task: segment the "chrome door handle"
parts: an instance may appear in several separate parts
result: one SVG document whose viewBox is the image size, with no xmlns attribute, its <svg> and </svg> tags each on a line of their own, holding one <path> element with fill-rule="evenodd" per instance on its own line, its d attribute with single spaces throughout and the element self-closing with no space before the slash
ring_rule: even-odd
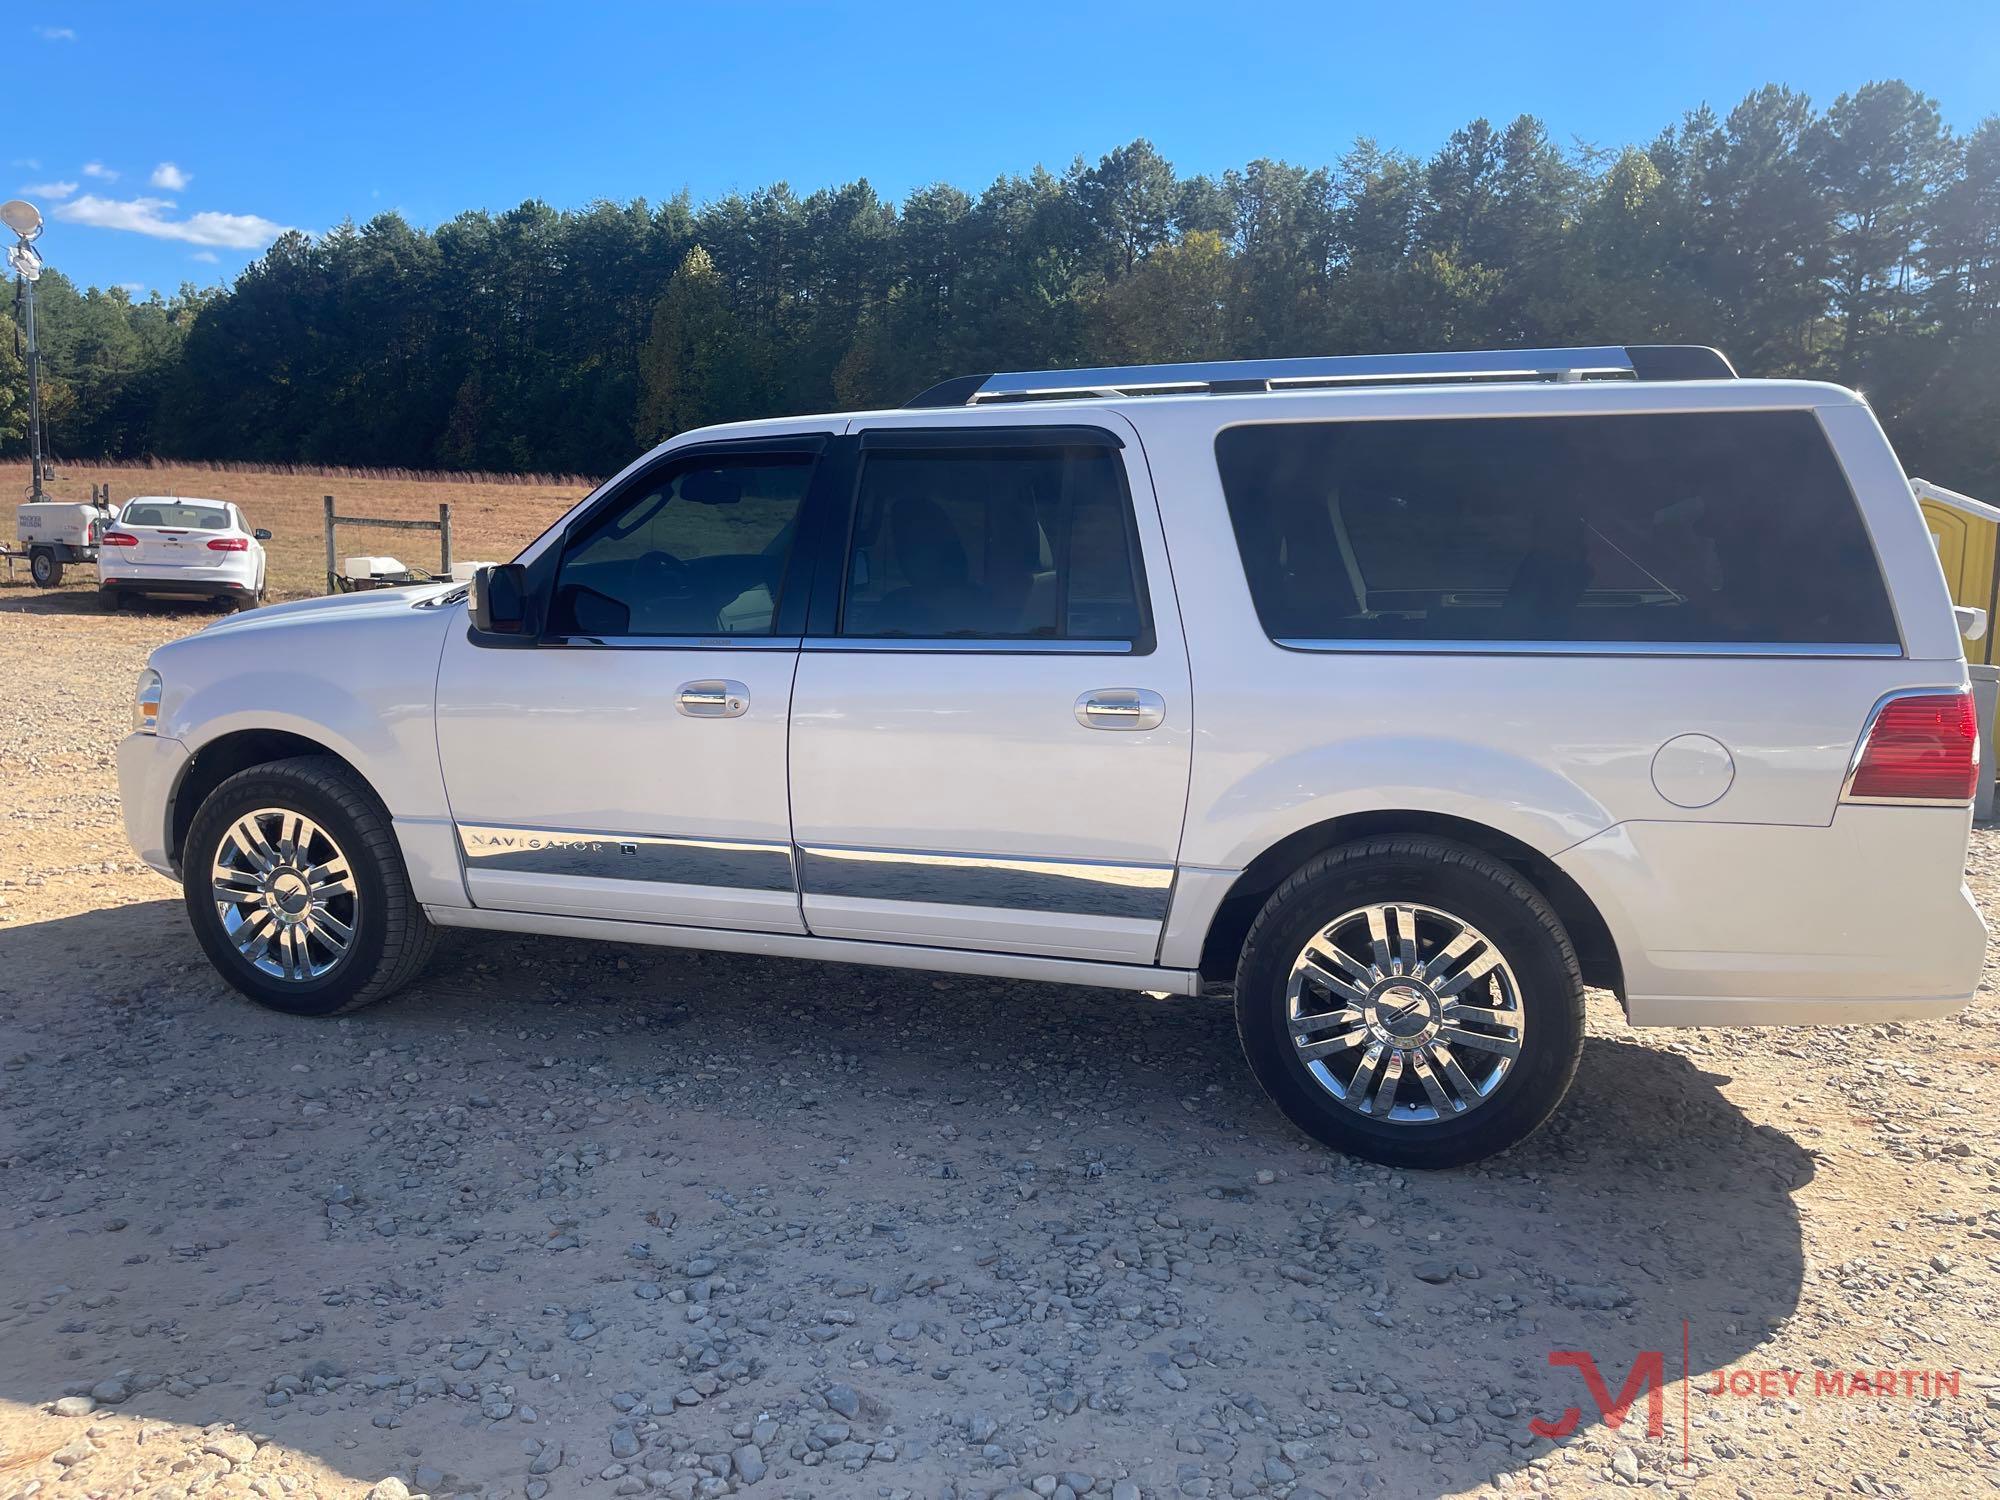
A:
<svg viewBox="0 0 2000 1500">
<path fill-rule="evenodd" d="M 676 700 L 677 709 L 682 715 L 698 718 L 732 718 L 741 716 L 747 711 L 749 696 L 746 686 L 739 681 L 718 679 L 687 682 L 679 688 Z"/>
<path fill-rule="evenodd" d="M 1125 688 L 1108 688 L 1089 691 L 1079 697 L 1075 706 L 1075 717 L 1085 728 L 1115 730 L 1148 730 L 1156 728 L 1165 720 L 1165 704 L 1162 696 L 1149 690 Z"/>
</svg>

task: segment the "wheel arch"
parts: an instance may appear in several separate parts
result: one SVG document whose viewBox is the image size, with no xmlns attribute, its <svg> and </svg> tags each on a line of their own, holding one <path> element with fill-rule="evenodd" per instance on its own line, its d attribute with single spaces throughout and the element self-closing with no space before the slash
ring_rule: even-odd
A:
<svg viewBox="0 0 2000 1500">
<path fill-rule="evenodd" d="M 338 761 L 381 801 L 380 795 L 353 761 L 327 745 L 297 732 L 274 728 L 247 728 L 231 731 L 203 744 L 191 755 L 171 795 L 168 829 L 168 855 L 177 870 L 180 866 L 187 834 L 202 803 L 227 778 L 251 767 L 300 756 L 324 756 Z"/>
<path fill-rule="evenodd" d="M 1343 815 L 1298 829 L 1264 850 L 1243 869 L 1216 908 L 1203 941 L 1199 967 L 1205 982 L 1232 984 L 1244 941 L 1257 915 L 1272 892 L 1305 862 L 1326 851 L 1362 838 L 1399 835 L 1427 835 L 1454 840 L 1495 857 L 1519 873 L 1547 900 L 1562 922 L 1577 953 L 1586 983 L 1624 997 L 1622 966 L 1610 928 L 1591 897 L 1549 857 L 1519 839 L 1490 826 L 1449 814 L 1412 810 L 1380 810 Z"/>
</svg>

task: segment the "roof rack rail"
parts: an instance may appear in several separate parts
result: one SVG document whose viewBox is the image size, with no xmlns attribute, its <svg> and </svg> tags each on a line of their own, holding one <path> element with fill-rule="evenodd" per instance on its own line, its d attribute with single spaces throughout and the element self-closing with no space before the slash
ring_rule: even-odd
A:
<svg viewBox="0 0 2000 1500">
<path fill-rule="evenodd" d="M 1219 361 L 959 376 L 932 386 L 906 404 L 911 408 L 949 407 L 1065 398 L 1207 393 L 1214 394 L 1371 385 L 1493 382 L 1615 380 L 1669 381 L 1737 378 L 1727 357 L 1711 347 L 1686 345 L 1636 345 Z"/>
</svg>

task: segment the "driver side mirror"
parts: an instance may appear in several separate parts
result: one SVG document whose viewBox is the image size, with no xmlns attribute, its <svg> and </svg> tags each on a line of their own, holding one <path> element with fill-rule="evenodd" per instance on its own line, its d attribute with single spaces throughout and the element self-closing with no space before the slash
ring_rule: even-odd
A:
<svg viewBox="0 0 2000 1500">
<path fill-rule="evenodd" d="M 525 566 L 515 563 L 482 567 L 475 575 L 470 588 L 470 612 L 473 627 L 482 633 L 519 634 L 525 630 L 528 612 L 528 586 Z"/>
<path fill-rule="evenodd" d="M 269 529 L 263 528 L 256 528 L 252 534 L 254 539 L 261 543 L 273 539 L 273 534 Z"/>
</svg>

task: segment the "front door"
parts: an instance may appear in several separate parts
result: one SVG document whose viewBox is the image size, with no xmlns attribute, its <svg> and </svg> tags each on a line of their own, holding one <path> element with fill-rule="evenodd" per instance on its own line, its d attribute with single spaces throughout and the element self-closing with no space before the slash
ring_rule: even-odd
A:
<svg viewBox="0 0 2000 1500">
<path fill-rule="evenodd" d="M 442 767 L 472 900 L 477 907 L 801 933 L 788 821 L 786 752 L 792 681 L 804 615 L 806 564 L 793 545 L 825 437 L 704 445 L 667 454 L 584 512 L 532 567 L 540 629 L 525 645 L 454 630 L 441 661 L 436 713 Z"/>
<path fill-rule="evenodd" d="M 842 487 L 852 498 L 847 544 L 817 590 L 794 691 L 791 760 L 792 811 L 806 924 L 822 936 L 1143 963 L 1154 961 L 1167 913 L 1188 787 L 1192 718 L 1188 668 L 1151 486 L 1131 428 L 1110 414 L 1088 427 L 1023 411 L 1017 424 L 937 428 L 937 412 L 881 419 L 844 445 L 858 470 Z"/>
</svg>

